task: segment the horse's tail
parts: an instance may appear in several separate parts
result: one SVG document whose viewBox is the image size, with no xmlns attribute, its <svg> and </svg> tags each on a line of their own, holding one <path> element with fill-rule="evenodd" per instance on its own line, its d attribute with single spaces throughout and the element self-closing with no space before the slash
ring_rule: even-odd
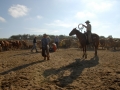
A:
<svg viewBox="0 0 120 90">
<path fill-rule="evenodd" d="M 99 36 L 96 34 L 92 34 L 93 36 L 93 41 L 96 49 L 98 49 L 99 45 Z"/>
</svg>

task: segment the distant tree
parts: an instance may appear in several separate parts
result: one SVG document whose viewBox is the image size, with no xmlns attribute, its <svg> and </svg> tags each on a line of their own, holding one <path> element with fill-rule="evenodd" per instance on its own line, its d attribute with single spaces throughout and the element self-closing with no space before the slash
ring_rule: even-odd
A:
<svg viewBox="0 0 120 90">
<path fill-rule="evenodd" d="M 113 38 L 112 35 L 110 35 L 106 38 Z"/>
<path fill-rule="evenodd" d="M 49 35 L 49 36 L 53 41 L 55 37 L 55 35 Z"/>
<path fill-rule="evenodd" d="M 31 40 L 36 36 L 38 40 L 41 40 L 43 36 L 44 35 L 36 35 L 32 34 L 34 35 L 26 34 L 22 34 L 24 35 L 18 34 L 20 35 L 13 35 L 8 38 L 11 39 L 15 40 L 13 39 L 18 40 Z M 56 36 L 58 36 L 60 40 L 65 39 L 76 39 L 76 36 L 71 36 L 61 35 L 49 35 L 49 36 L 53 41 L 55 37 Z"/>
<path fill-rule="evenodd" d="M 59 35 L 59 39 L 61 40 L 65 38 L 65 36 L 63 35 Z"/>
<path fill-rule="evenodd" d="M 18 36 L 19 35 L 13 35 L 9 38 L 12 39 L 17 39 L 15 40 L 20 39 Z"/>
<path fill-rule="evenodd" d="M 99 36 L 100 39 L 105 39 L 105 37 L 103 36 Z"/>
</svg>

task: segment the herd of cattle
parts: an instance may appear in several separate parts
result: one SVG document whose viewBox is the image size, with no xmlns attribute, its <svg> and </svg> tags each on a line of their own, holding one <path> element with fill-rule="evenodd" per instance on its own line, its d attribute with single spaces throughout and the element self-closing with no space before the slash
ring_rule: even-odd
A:
<svg viewBox="0 0 120 90">
<path fill-rule="evenodd" d="M 26 41 L 25 40 L 19 41 L 21 40 L 0 40 L 0 51 L 14 50 L 18 49 L 22 49 L 29 48 L 29 46 L 28 46 Z"/>
<path fill-rule="evenodd" d="M 32 40 L 0 40 L 0 52 L 5 51 L 11 50 L 24 49 L 31 49 L 33 44 L 32 45 Z M 114 39 L 110 38 L 108 39 L 100 39 L 99 42 L 99 47 L 102 47 L 102 49 L 111 49 L 109 48 L 115 49 L 113 50 L 119 49 L 120 45 L 120 40 L 118 39 Z M 69 47 L 76 48 L 80 48 L 81 47 L 79 41 L 76 39 L 64 39 L 60 41 L 59 44 L 59 48 L 71 48 Z M 41 40 L 37 41 L 37 47 L 40 48 L 41 48 L 41 41 L 39 41 Z"/>
<path fill-rule="evenodd" d="M 118 50 L 120 47 L 120 39 L 106 38 L 108 39 L 103 39 L 99 40 L 99 47 L 103 47 L 101 48 L 104 49 L 110 50 L 108 49 Z"/>
<path fill-rule="evenodd" d="M 97 49 L 111 50 L 111 49 L 114 50 L 118 50 L 120 47 L 120 39 L 106 38 L 102 39 L 100 39 L 99 42 L 99 48 Z M 60 46 L 64 47 L 62 46 L 69 48 L 67 47 L 81 48 L 81 46 L 78 40 L 72 39 L 71 40 L 67 39 L 63 39 L 62 41 L 61 39 Z M 88 44 L 88 48 L 93 48 L 93 46 L 89 46 Z"/>
</svg>

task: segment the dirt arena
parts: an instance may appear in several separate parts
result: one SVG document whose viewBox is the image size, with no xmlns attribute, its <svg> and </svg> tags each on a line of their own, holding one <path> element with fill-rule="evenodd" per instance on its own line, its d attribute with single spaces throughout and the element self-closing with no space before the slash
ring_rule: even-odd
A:
<svg viewBox="0 0 120 90">
<path fill-rule="evenodd" d="M 43 58 L 41 55 L 41 51 L 40 49 L 38 53 L 33 52 L 32 54 L 29 50 L 20 50 L 10 51 L 0 52 L 0 90 L 120 90 L 120 51 L 100 50 L 98 50 L 98 57 L 94 57 L 94 51 L 87 51 L 88 57 L 87 59 L 82 59 L 82 52 L 80 49 L 74 48 L 71 48 L 67 49 L 60 49 L 53 53 L 49 53 L 51 57 L 50 60 L 43 60 Z"/>
</svg>

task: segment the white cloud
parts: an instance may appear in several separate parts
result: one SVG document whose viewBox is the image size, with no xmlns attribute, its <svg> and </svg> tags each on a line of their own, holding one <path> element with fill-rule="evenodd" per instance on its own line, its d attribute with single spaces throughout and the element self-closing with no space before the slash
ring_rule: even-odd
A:
<svg viewBox="0 0 120 90">
<path fill-rule="evenodd" d="M 31 32 L 38 32 L 43 33 L 48 31 L 46 29 L 34 28 L 26 28 L 26 30 L 29 30 Z"/>
<path fill-rule="evenodd" d="M 115 1 L 107 0 L 108 1 L 102 0 L 83 0 L 82 2 L 84 3 L 86 7 L 84 7 L 88 9 L 86 10 L 90 10 L 94 12 L 104 12 L 112 9 L 112 6 L 115 5 Z"/>
<path fill-rule="evenodd" d="M 30 30 L 31 33 L 38 34 L 45 34 L 43 33 L 50 34 L 56 34 L 60 31 L 56 30 L 51 29 L 53 30 L 49 29 L 50 30 L 46 29 L 36 28 L 26 28 L 24 29 L 28 30 L 28 33 Z"/>
<path fill-rule="evenodd" d="M 42 19 L 43 17 L 39 15 L 37 17 L 38 19 Z"/>
<path fill-rule="evenodd" d="M 118 29 L 119 30 L 116 25 L 115 27 L 113 24 L 114 23 L 107 22 L 93 21 L 92 22 L 92 31 L 93 33 L 97 33 L 99 36 L 103 36 L 107 37 L 109 35 L 113 35 L 114 33 L 118 34 L 116 33 Z M 112 29 L 115 28 L 114 30 Z M 111 27 L 112 27 L 112 28 L 111 29 Z"/>
<path fill-rule="evenodd" d="M 97 2 L 92 2 L 88 4 L 88 8 L 89 7 L 93 9 L 93 11 L 102 12 L 110 10 L 112 6 L 112 3 L 107 2 L 95 3 Z"/>
<path fill-rule="evenodd" d="M 17 4 L 19 5 L 15 5 L 11 7 L 10 7 L 8 11 L 12 17 L 16 18 L 21 17 L 27 15 L 27 14 L 29 10 L 26 6 L 22 5 L 21 5 Z"/>
<path fill-rule="evenodd" d="M 35 20 L 31 17 L 26 17 L 28 18 L 23 19 L 27 21 L 28 20 Z"/>
<path fill-rule="evenodd" d="M 70 24 L 64 22 L 59 20 L 54 20 L 56 21 L 52 21 L 54 22 L 46 25 L 52 26 L 56 26 L 65 27 L 67 28 L 70 27 Z"/>
<path fill-rule="evenodd" d="M 89 12 L 82 11 L 84 12 L 77 12 L 77 14 L 75 16 L 76 18 L 81 19 L 91 18 L 95 18 L 97 16 L 93 13 Z"/>
<path fill-rule="evenodd" d="M 2 22 L 6 22 L 6 20 L 2 17 L 0 17 L 0 21 Z"/>
</svg>

